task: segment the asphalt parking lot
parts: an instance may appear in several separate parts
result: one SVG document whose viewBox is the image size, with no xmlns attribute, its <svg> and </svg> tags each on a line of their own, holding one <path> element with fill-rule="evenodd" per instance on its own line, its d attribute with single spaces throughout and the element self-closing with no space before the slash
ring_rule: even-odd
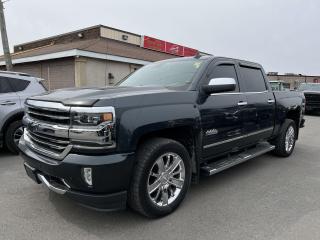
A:
<svg viewBox="0 0 320 240">
<path fill-rule="evenodd" d="M 200 184 L 192 186 L 187 198 L 178 210 L 170 216 L 156 220 L 150 220 L 136 214 L 129 210 L 109 213 L 92 211 L 77 205 L 70 200 L 50 192 L 42 186 L 34 184 L 25 174 L 22 163 L 22 159 L 18 156 L 13 156 L 6 152 L 0 151 L 0 239 L 6 240 L 17 239 L 78 239 L 177 239 L 305 239 L 320 239 L 320 155 L 319 151 L 320 137 L 320 117 L 314 116 L 308 116 L 306 126 L 301 132 L 300 139 L 293 154 L 290 158 L 282 159 L 270 155 L 266 155 L 242 164 L 212 177 L 202 178 Z"/>
</svg>

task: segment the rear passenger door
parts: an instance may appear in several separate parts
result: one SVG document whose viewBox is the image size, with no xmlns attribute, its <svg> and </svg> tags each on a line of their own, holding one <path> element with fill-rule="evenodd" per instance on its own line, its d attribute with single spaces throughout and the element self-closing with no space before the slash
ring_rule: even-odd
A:
<svg viewBox="0 0 320 240">
<path fill-rule="evenodd" d="M 18 95 L 16 94 L 9 81 L 9 78 L 1 77 L 0 78 L 0 130 L 9 114 L 20 108 L 20 99 Z"/>
<path fill-rule="evenodd" d="M 241 85 L 247 100 L 247 104 L 243 115 L 244 131 L 246 135 L 244 142 L 247 145 L 254 144 L 261 140 L 265 139 L 271 136 L 273 131 L 274 126 L 275 112 L 275 101 L 273 93 L 269 88 L 267 81 L 264 76 L 263 70 L 258 66 L 245 65 L 240 63 L 238 66 L 238 70 L 240 78 Z"/>
</svg>

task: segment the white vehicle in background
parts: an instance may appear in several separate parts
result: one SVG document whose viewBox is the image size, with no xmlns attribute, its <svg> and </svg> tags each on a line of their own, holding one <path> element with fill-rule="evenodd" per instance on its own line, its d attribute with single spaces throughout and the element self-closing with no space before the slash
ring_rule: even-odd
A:
<svg viewBox="0 0 320 240">
<path fill-rule="evenodd" d="M 290 91 L 290 84 L 283 81 L 269 81 L 272 89 L 274 91 Z"/>
<path fill-rule="evenodd" d="M 19 140 L 23 133 L 22 123 L 22 119 L 24 114 L 24 102 L 26 98 L 31 96 L 40 94 L 46 92 L 46 90 L 42 83 L 42 79 L 34 77 L 24 73 L 11 72 L 5 71 L 0 71 L 0 147 L 5 145 L 10 151 L 14 153 L 18 153 L 18 147 L 17 147 Z"/>
</svg>

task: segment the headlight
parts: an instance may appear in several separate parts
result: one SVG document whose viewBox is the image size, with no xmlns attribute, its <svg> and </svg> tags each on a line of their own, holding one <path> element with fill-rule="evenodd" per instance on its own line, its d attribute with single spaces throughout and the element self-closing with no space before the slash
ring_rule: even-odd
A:
<svg viewBox="0 0 320 240">
<path fill-rule="evenodd" d="M 113 107 L 93 107 L 89 108 L 79 107 L 71 107 L 71 116 L 72 122 L 71 127 L 69 132 L 69 136 L 74 148 L 90 150 L 94 150 L 115 148 L 116 144 L 115 139 L 116 134 L 115 133 L 115 119 L 115 111 Z"/>
<path fill-rule="evenodd" d="M 75 108 L 71 108 L 72 121 L 72 125 L 78 125 L 83 126 L 81 125 L 90 126 L 97 126 L 102 123 L 111 122 L 115 121 L 114 120 L 114 109 L 110 107 L 95 107 L 89 108 L 73 107 Z"/>
</svg>

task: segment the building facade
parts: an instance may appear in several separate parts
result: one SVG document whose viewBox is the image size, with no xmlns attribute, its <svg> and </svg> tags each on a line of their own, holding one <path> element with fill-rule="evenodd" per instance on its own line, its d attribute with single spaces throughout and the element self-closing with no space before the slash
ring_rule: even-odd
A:
<svg viewBox="0 0 320 240">
<path fill-rule="evenodd" d="M 269 72 L 268 75 L 269 80 L 274 81 L 283 81 L 290 84 L 290 89 L 293 90 L 297 88 L 298 88 L 301 83 L 320 83 L 320 76 L 312 76 L 297 74 L 290 73 L 284 74 L 280 74 L 277 72 Z"/>
<path fill-rule="evenodd" d="M 14 46 L 14 50 L 12 56 L 14 67 L 14 71 L 27 73 L 45 79 L 46 86 L 51 90 L 70 87 L 101 87 L 115 84 L 126 76 L 144 65 L 157 61 L 183 56 L 189 56 L 196 55 L 198 51 L 194 49 L 156 39 L 101 25 L 96 26 L 68 33 Z M 0 67 L 4 70 L 5 64 L 4 59 L 0 57 Z"/>
</svg>

